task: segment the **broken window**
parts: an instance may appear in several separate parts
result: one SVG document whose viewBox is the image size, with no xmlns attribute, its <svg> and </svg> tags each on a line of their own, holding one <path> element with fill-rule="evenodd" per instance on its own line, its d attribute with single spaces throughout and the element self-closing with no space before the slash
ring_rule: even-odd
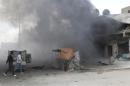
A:
<svg viewBox="0 0 130 86">
<path fill-rule="evenodd" d="M 128 13 L 130 13 L 130 10 L 128 10 Z"/>
</svg>

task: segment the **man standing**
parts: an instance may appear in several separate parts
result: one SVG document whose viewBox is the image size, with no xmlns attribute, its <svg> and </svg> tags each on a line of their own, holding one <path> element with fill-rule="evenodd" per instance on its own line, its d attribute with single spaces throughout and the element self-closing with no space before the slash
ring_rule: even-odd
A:
<svg viewBox="0 0 130 86">
<path fill-rule="evenodd" d="M 81 69 L 80 62 L 80 56 L 79 51 L 75 51 L 74 56 L 76 57 L 74 58 L 73 58 L 70 64 L 71 71 L 72 70 L 77 70 Z"/>
<path fill-rule="evenodd" d="M 8 74 L 6 73 L 11 72 L 13 76 L 16 76 L 14 71 L 13 58 L 12 53 L 13 55 L 13 51 L 11 51 L 7 59 L 6 64 L 8 64 L 8 69 L 7 70 L 4 74 L 6 77 L 7 75 Z"/>
<path fill-rule="evenodd" d="M 21 53 L 20 51 L 16 59 L 16 63 L 17 67 L 20 71 L 21 74 L 22 72 L 22 60 Z"/>
</svg>

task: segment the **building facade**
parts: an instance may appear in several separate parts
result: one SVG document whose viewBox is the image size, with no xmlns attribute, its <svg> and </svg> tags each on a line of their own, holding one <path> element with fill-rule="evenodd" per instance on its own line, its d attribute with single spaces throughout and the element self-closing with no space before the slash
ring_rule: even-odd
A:
<svg viewBox="0 0 130 86">
<path fill-rule="evenodd" d="M 130 6 L 127 7 L 123 8 L 122 7 L 121 13 L 130 13 Z"/>
</svg>

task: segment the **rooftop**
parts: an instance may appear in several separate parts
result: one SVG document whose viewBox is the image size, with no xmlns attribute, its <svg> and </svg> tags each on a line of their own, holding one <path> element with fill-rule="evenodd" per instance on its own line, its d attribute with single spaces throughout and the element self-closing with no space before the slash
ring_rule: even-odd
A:
<svg viewBox="0 0 130 86">
<path fill-rule="evenodd" d="M 123 23 L 130 24 L 130 14 L 128 13 L 126 14 L 117 14 L 107 16 L 115 20 Z"/>
</svg>

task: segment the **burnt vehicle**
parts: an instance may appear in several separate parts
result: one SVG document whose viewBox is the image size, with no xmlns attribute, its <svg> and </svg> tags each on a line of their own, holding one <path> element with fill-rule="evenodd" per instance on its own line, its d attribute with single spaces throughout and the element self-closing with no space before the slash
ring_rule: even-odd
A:
<svg viewBox="0 0 130 86">
<path fill-rule="evenodd" d="M 58 53 L 58 54 L 57 58 L 58 57 L 57 61 L 60 69 L 64 69 L 64 71 L 72 70 L 77 69 L 79 69 L 80 65 L 79 64 L 80 58 L 79 53 L 76 49 L 70 48 L 58 48 L 60 49 L 51 50 L 54 52 Z"/>
<path fill-rule="evenodd" d="M 15 50 L 11 50 L 9 51 L 8 52 L 8 56 L 12 51 L 12 54 L 14 62 L 15 71 L 17 72 L 21 69 L 16 65 L 16 60 L 19 53 L 21 53 L 22 65 L 22 70 L 25 71 L 26 70 L 26 66 L 30 63 L 31 63 L 31 54 L 29 52 L 28 54 L 26 50 L 21 51 Z"/>
</svg>

